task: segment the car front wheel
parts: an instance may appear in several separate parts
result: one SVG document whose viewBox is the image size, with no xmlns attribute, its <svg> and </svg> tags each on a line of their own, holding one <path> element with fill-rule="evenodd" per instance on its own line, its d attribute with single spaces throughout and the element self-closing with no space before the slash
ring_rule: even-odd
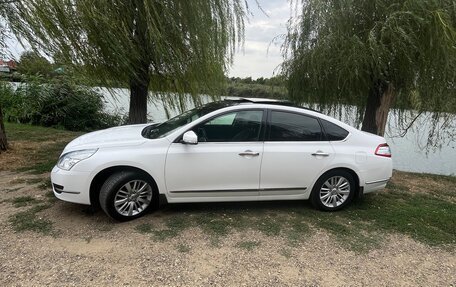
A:
<svg viewBox="0 0 456 287">
<path fill-rule="evenodd" d="M 321 176 L 316 183 L 312 191 L 311 197 L 311 201 L 314 206 L 319 209 L 329 211 L 334 211 L 342 209 L 350 203 L 354 196 L 356 186 L 353 177 L 349 172 L 342 170 L 333 170 Z"/>
<path fill-rule="evenodd" d="M 101 206 L 105 213 L 116 220 L 125 221 L 137 218 L 145 214 L 158 201 L 157 191 L 154 190 L 154 186 L 147 177 L 132 171 L 122 171 L 111 175 L 105 182 L 101 188 L 99 198 Z"/>
</svg>

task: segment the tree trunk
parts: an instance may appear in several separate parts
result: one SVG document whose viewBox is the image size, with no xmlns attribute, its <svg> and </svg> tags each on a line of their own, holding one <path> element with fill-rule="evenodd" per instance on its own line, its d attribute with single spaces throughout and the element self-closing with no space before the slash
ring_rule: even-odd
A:
<svg viewBox="0 0 456 287">
<path fill-rule="evenodd" d="M 129 124 L 138 124 L 147 122 L 147 101 L 148 97 L 149 77 L 148 72 L 146 72 L 147 76 L 143 75 L 142 78 L 144 79 L 132 78 L 130 81 L 130 94 L 129 117 Z"/>
<path fill-rule="evenodd" d="M 0 153 L 7 150 L 8 146 L 5 129 L 3 121 L 3 116 L 1 106 L 0 107 Z"/>
<path fill-rule="evenodd" d="M 133 15 L 132 16 L 133 21 L 132 30 L 133 40 L 139 53 L 139 57 L 133 61 L 134 71 L 130 78 L 130 96 L 129 119 L 129 124 L 138 124 L 147 122 L 147 107 L 148 91 L 150 79 L 150 75 L 149 70 L 150 62 L 147 37 L 147 18 L 144 12 L 146 10 L 145 5 L 143 0 L 131 1 Z"/>
<path fill-rule="evenodd" d="M 373 88 L 368 96 L 368 100 L 365 111 L 362 126 L 362 130 L 368 132 L 382 136 L 384 135 L 389 111 L 395 97 L 395 91 L 393 85 L 390 83 L 378 83 Z"/>
</svg>

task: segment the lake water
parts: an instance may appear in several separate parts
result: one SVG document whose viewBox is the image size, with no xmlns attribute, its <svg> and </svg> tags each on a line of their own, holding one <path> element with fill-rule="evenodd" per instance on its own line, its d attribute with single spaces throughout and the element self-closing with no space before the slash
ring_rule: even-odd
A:
<svg viewBox="0 0 456 287">
<path fill-rule="evenodd" d="M 393 152 L 393 163 L 394 169 L 405 171 L 450 175 L 456 175 L 456 142 L 451 139 L 448 132 L 440 133 L 439 138 L 441 143 L 441 147 L 436 149 L 426 149 L 426 143 L 431 124 L 432 117 L 432 113 L 423 114 L 416 120 L 412 128 L 409 129 L 405 136 L 400 136 L 401 130 L 398 126 L 397 121 L 399 116 L 404 117 L 412 117 L 412 113 L 405 113 L 401 115 L 393 112 L 389 114 L 387 130 L 385 137 Z M 129 91 L 125 89 L 116 89 L 113 95 L 103 88 L 96 88 L 104 97 L 107 111 L 125 114 L 128 112 L 129 100 Z M 153 99 L 148 104 L 148 117 L 150 121 L 157 122 L 161 122 L 167 120 L 167 113 L 161 100 Z M 353 126 L 356 126 L 356 113 L 353 109 L 347 108 L 336 111 L 324 111 L 324 113 L 339 118 L 343 121 Z M 180 113 L 177 109 L 168 109 L 168 113 L 171 117 Z M 452 122 L 446 124 L 456 129 L 456 120 L 453 116 Z M 211 101 L 208 97 L 204 97 L 203 102 L 207 102 Z M 192 107 L 192 103 L 188 103 L 188 109 Z"/>
</svg>

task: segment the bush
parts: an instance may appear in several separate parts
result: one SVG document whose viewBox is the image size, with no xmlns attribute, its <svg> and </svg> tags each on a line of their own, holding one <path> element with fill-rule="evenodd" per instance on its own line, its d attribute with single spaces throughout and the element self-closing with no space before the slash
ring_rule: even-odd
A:
<svg viewBox="0 0 456 287">
<path fill-rule="evenodd" d="M 27 123 L 49 127 L 62 127 L 69 130 L 78 131 L 85 131 L 99 129 L 119 125 L 121 120 L 119 116 L 113 116 L 103 112 L 103 103 L 100 95 L 86 87 L 79 86 L 64 78 L 55 79 L 50 82 L 43 83 L 40 79 L 35 78 L 28 80 L 26 84 L 19 85 L 16 89 L 7 85 L 3 85 L 0 89 L 0 105 L 3 106 L 5 119 L 12 122 Z"/>
</svg>

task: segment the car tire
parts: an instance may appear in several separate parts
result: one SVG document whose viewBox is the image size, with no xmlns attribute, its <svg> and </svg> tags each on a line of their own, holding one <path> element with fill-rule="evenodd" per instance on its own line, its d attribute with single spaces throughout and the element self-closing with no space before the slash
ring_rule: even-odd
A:
<svg viewBox="0 0 456 287">
<path fill-rule="evenodd" d="M 105 181 L 100 190 L 99 199 L 100 205 L 104 212 L 111 217 L 119 221 L 128 221 L 142 216 L 152 209 L 158 208 L 159 199 L 157 190 L 154 183 L 146 176 L 134 171 L 122 171 L 113 174 Z"/>
<path fill-rule="evenodd" d="M 344 170 L 333 170 L 324 174 L 318 179 L 313 188 L 310 199 L 313 206 L 318 209 L 326 211 L 334 211 L 342 209 L 351 203 L 354 197 L 356 190 L 356 185 L 353 176 L 348 172 Z"/>
</svg>

